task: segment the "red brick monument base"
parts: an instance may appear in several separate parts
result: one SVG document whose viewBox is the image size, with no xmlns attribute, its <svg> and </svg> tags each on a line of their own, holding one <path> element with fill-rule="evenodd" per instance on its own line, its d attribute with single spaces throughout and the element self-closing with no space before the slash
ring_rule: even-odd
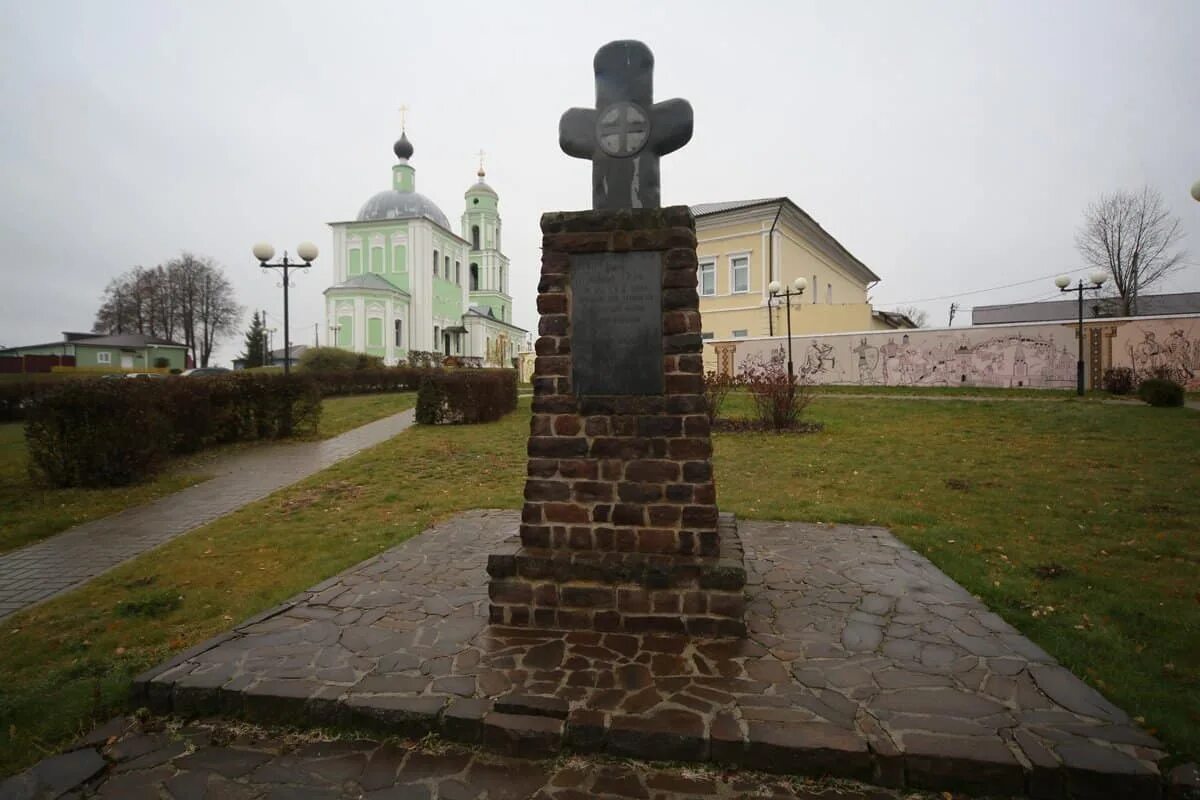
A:
<svg viewBox="0 0 1200 800">
<path fill-rule="evenodd" d="M 694 220 L 686 206 L 664 208 L 553 213 L 542 216 L 543 256 L 538 302 L 540 318 L 520 551 L 513 555 L 493 555 L 488 562 L 491 621 L 497 624 L 606 631 L 685 633 L 698 636 L 743 636 L 745 571 L 733 516 L 718 514 L 711 462 L 712 448 L 704 395 Z"/>
</svg>

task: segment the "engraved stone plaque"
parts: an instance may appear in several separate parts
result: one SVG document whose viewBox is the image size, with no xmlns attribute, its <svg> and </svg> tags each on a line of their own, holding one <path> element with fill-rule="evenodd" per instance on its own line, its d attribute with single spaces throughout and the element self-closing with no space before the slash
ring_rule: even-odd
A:
<svg viewBox="0 0 1200 800">
<path fill-rule="evenodd" d="M 572 385 L 575 395 L 612 395 L 663 394 L 664 388 L 662 330 L 662 257 L 660 252 L 575 254 L 570 257 Z"/>
</svg>

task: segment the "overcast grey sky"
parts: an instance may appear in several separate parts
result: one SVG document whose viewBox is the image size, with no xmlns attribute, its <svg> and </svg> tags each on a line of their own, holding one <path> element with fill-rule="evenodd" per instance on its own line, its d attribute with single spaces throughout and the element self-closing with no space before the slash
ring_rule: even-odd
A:
<svg viewBox="0 0 1200 800">
<path fill-rule="evenodd" d="M 76 2 L 3 0 L 0 84 L 0 345 L 53 340 L 61 331 L 89 329 L 105 283 L 131 266 L 159 264 L 185 250 L 214 257 L 232 278 L 240 303 L 280 318 L 283 298 L 276 274 L 262 275 L 249 256 L 252 243 L 263 238 L 282 250 L 310 238 L 325 252 L 311 273 L 297 275 L 292 293 L 292 340 L 309 343 L 323 318 L 321 292 L 330 283 L 329 221 L 351 219 L 370 194 L 388 187 L 401 103 L 406 104 L 419 190 L 436 200 L 456 227 L 480 148 L 487 151 L 488 182 L 500 193 L 517 323 L 534 329 L 541 211 L 588 207 L 590 167 L 559 152 L 556 126 L 564 108 L 593 102 L 592 55 L 614 38 L 641 38 L 656 53 L 655 97 L 686 97 L 696 111 L 694 140 L 663 162 L 663 202 L 672 205 L 788 194 L 883 279 L 872 295 L 877 307 L 1035 279 L 1081 267 L 1072 242 L 1085 205 L 1103 191 L 1153 185 L 1183 222 L 1193 265 L 1162 289 L 1200 291 L 1200 206 L 1187 193 L 1200 172 L 1200 2 L 727 2 L 337 2 Z M 1055 291 L 1048 278 L 1011 289 L 960 297 L 962 307 L 1048 297 Z M 918 303 L 944 326 L 950 298 Z M 241 350 L 240 336 L 217 350 L 225 365 Z"/>
</svg>

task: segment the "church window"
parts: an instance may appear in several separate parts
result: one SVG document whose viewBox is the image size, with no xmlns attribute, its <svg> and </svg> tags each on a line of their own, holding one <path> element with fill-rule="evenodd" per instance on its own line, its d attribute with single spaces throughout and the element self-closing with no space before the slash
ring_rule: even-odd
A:
<svg viewBox="0 0 1200 800">
<path fill-rule="evenodd" d="M 384 324 L 382 319 L 377 317 L 372 317 L 367 320 L 367 347 L 373 347 L 380 348 L 384 346 Z"/>
<path fill-rule="evenodd" d="M 436 278 L 438 274 L 439 260 L 439 251 L 435 250 L 433 252 L 433 274 Z"/>
<path fill-rule="evenodd" d="M 703 296 L 711 296 L 715 295 L 715 259 L 710 259 L 700 263 L 699 268 L 699 294 Z"/>
<path fill-rule="evenodd" d="M 111 364 L 111 352 L 105 351 L 98 351 L 96 355 L 98 364 Z"/>
<path fill-rule="evenodd" d="M 817 276 L 815 273 L 812 277 L 812 303 L 815 304 L 818 302 L 818 290 L 819 284 L 817 280 Z"/>
<path fill-rule="evenodd" d="M 701 335 L 702 340 L 710 340 L 714 338 L 714 334 L 711 332 L 702 332 Z"/>
<path fill-rule="evenodd" d="M 745 293 L 749 291 L 749 260 L 747 256 L 738 256 L 730 259 L 731 271 L 731 293 Z"/>
<path fill-rule="evenodd" d="M 450 258 L 448 255 L 444 257 L 444 271 L 443 276 L 446 280 L 450 280 L 451 275 L 450 270 Z"/>
<path fill-rule="evenodd" d="M 504 283 L 504 267 L 500 265 L 499 270 L 499 292 L 505 292 Z"/>
<path fill-rule="evenodd" d="M 833 304 L 833 291 L 832 284 L 828 282 L 827 286 L 826 297 L 826 304 Z"/>
<path fill-rule="evenodd" d="M 735 338 L 743 338 L 747 337 L 748 333 L 748 329 L 737 329 L 732 331 L 732 336 Z"/>
<path fill-rule="evenodd" d="M 470 284 L 469 289 L 472 291 L 479 291 L 479 268 L 477 263 L 471 263 L 469 267 L 469 280 Z"/>
<path fill-rule="evenodd" d="M 478 225 L 473 225 L 471 229 L 471 233 L 472 249 L 476 250 L 480 249 L 480 229 Z"/>
<path fill-rule="evenodd" d="M 356 248 L 349 250 L 349 254 L 348 275 L 358 275 L 362 273 L 361 250 Z"/>
<path fill-rule="evenodd" d="M 370 253 L 370 271 L 374 273 L 380 273 L 384 272 L 384 252 L 382 247 L 372 247 Z"/>
<path fill-rule="evenodd" d="M 438 346 L 440 331 L 439 326 L 435 325 L 433 329 L 433 340 L 434 342 L 433 347 L 435 351 Z"/>
<path fill-rule="evenodd" d="M 394 347 L 401 347 L 403 343 L 402 338 L 402 320 L 397 318 L 394 322 Z"/>
<path fill-rule="evenodd" d="M 455 269 L 454 276 L 455 284 L 461 286 L 461 262 L 456 260 L 455 263 Z"/>
</svg>

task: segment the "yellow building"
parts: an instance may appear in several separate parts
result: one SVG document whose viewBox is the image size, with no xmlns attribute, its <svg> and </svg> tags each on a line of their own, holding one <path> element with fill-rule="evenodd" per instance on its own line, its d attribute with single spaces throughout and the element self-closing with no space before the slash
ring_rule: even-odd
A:
<svg viewBox="0 0 1200 800">
<path fill-rule="evenodd" d="M 769 283 L 777 280 L 786 288 L 799 276 L 809 283 L 801 298 L 792 297 L 792 334 L 836 333 L 914 327 L 903 315 L 872 311 L 866 292 L 881 279 L 787 197 L 693 205 L 698 241 L 700 307 L 704 339 L 714 341 L 784 334 L 787 323 L 781 299 L 774 300 L 768 313 Z M 712 359 L 711 348 L 706 347 L 706 359 Z"/>
</svg>

